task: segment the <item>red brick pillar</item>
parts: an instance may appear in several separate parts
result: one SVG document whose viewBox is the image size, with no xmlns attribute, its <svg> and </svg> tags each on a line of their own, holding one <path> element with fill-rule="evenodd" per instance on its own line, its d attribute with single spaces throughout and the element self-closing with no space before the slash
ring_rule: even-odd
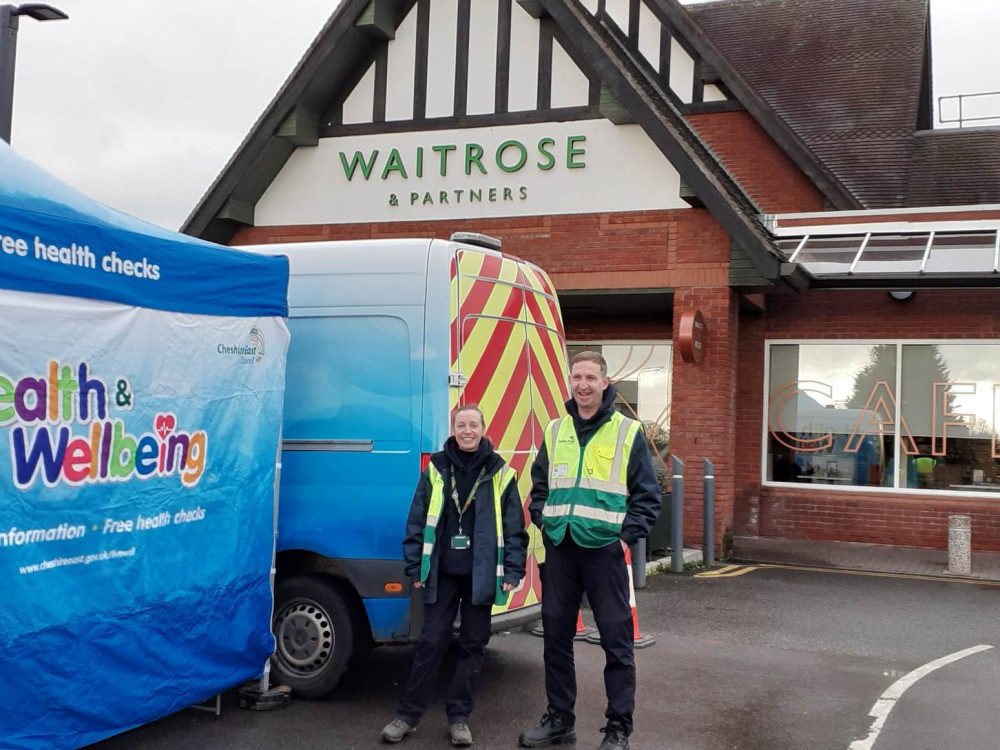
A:
<svg viewBox="0 0 1000 750">
<path fill-rule="evenodd" d="M 734 492 L 734 536 L 756 536 L 760 534 L 761 521 L 760 516 L 762 403 L 764 387 L 765 329 L 763 310 L 752 308 L 741 311 L 739 322 L 739 353 L 738 382 L 736 404 L 738 440 L 736 446 L 736 484 Z"/>
<path fill-rule="evenodd" d="M 673 317 L 673 340 L 677 341 L 680 320 L 683 313 L 690 309 L 700 310 L 706 324 L 704 355 L 699 363 L 684 361 L 676 344 L 673 348 L 670 437 L 670 452 L 685 463 L 685 484 L 684 540 L 686 546 L 700 548 L 702 542 L 703 514 L 703 459 L 707 458 L 714 463 L 716 481 L 715 504 L 715 536 L 717 554 L 722 555 L 722 535 L 733 526 L 735 460 L 736 446 L 736 408 L 738 333 L 738 297 L 729 287 L 684 287 L 675 289 Z"/>
</svg>

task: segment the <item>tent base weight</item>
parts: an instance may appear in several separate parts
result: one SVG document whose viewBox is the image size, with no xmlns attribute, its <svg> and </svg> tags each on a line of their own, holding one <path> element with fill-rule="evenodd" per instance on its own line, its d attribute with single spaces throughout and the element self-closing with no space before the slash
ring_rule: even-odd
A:
<svg viewBox="0 0 1000 750">
<path fill-rule="evenodd" d="M 291 691 L 288 686 L 276 686 L 266 691 L 261 691 L 259 683 L 253 682 L 238 689 L 239 707 L 259 711 L 268 711 L 286 707 L 290 703 Z"/>
</svg>

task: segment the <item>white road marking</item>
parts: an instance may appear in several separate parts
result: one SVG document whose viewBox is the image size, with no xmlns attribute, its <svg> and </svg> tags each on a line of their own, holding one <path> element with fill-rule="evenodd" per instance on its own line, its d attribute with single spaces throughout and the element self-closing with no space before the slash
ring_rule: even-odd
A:
<svg viewBox="0 0 1000 750">
<path fill-rule="evenodd" d="M 979 645 L 940 658 L 930 662 L 912 671 L 895 682 L 886 690 L 875 704 L 869 714 L 874 720 L 868 736 L 864 739 L 853 741 L 848 750 L 871 750 L 879 735 L 890 712 L 905 691 L 921 678 L 942 667 L 968 656 L 993 648 L 991 645 Z"/>
</svg>

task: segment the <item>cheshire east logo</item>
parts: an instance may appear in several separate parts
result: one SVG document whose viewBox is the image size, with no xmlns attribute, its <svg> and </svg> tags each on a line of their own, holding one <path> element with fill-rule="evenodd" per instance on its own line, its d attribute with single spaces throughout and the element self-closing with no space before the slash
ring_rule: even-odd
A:
<svg viewBox="0 0 1000 750">
<path fill-rule="evenodd" d="M 232 344 L 219 343 L 216 350 L 219 355 L 236 357 L 239 364 L 255 364 L 261 362 L 266 354 L 265 336 L 260 328 L 256 326 L 252 326 L 244 343 Z"/>
</svg>

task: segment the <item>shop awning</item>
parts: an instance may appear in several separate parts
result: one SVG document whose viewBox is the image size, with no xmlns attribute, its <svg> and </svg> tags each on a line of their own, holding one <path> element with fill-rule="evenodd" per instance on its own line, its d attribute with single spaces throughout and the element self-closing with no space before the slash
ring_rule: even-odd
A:
<svg viewBox="0 0 1000 750">
<path fill-rule="evenodd" d="M 1000 219 L 967 218 L 923 221 L 888 221 L 882 216 L 874 216 L 867 222 L 863 212 L 851 212 L 850 224 L 833 212 L 823 217 L 828 223 L 805 223 L 802 216 L 768 217 L 769 229 L 775 235 L 775 245 L 782 259 L 782 275 L 797 286 L 819 288 L 884 287 L 978 287 L 1000 285 Z"/>
</svg>

